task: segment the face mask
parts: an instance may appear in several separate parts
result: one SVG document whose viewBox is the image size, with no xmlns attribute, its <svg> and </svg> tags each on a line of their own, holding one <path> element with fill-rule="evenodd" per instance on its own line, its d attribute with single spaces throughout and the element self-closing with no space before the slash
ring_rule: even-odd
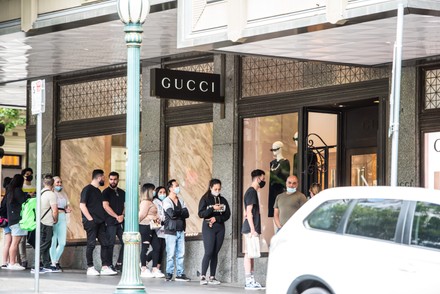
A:
<svg viewBox="0 0 440 294">
<path fill-rule="evenodd" d="M 31 175 L 27 176 L 26 177 L 26 181 L 30 181 L 29 182 L 33 180 L 33 176 Z"/>
<path fill-rule="evenodd" d="M 218 195 L 219 197 L 220 192 L 212 191 L 211 189 L 211 193 L 212 195 L 217 197 Z"/>
<path fill-rule="evenodd" d="M 160 194 L 159 193 L 158 198 L 162 201 L 166 198 L 166 194 Z"/>
<path fill-rule="evenodd" d="M 263 180 L 259 182 L 259 187 L 262 188 L 265 186 L 266 182 Z"/>
<path fill-rule="evenodd" d="M 296 188 L 291 188 L 287 187 L 287 192 L 291 194 L 291 193 L 295 193 L 296 192 Z"/>
<path fill-rule="evenodd" d="M 59 192 L 64 188 L 61 186 L 56 186 L 54 187 L 55 191 Z"/>
<path fill-rule="evenodd" d="M 104 180 L 101 180 L 99 183 L 100 186 L 104 186 Z"/>
<path fill-rule="evenodd" d="M 177 194 L 181 193 L 180 192 L 180 187 L 175 187 L 174 189 L 174 193 Z"/>
<path fill-rule="evenodd" d="M 153 191 L 153 197 L 157 196 L 156 195 L 156 191 Z"/>
</svg>

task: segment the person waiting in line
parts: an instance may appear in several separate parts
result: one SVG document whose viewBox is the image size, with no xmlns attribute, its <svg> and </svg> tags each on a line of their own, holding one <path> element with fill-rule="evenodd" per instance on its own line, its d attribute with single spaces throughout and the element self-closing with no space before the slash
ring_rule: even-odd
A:
<svg viewBox="0 0 440 294">
<path fill-rule="evenodd" d="M 9 251 L 11 244 L 12 240 L 11 231 L 8 224 L 7 226 L 3 227 L 3 234 L 4 240 L 2 256 L 2 262 L 3 262 L 1 266 L 2 269 L 6 269 L 9 263 Z M 6 192 L 4 192 L 1 199 L 0 210 L 0 217 L 7 219 L 7 205 Z M 2 191 L 5 191 L 6 187 L 11 183 L 12 178 L 9 177 L 5 177 L 3 181 L 3 185 L 2 186 L 4 190 Z"/>
<path fill-rule="evenodd" d="M 152 222 L 160 223 L 157 206 L 153 202 L 153 193 L 155 189 L 154 185 L 150 183 L 145 183 L 141 189 L 141 201 L 139 207 L 139 232 L 140 230 L 142 244 L 141 245 L 141 277 L 154 277 L 161 278 L 165 275 L 157 268 L 159 261 L 159 241 L 155 229 L 150 226 Z M 152 272 L 148 268 L 147 253 L 150 245 L 152 246 L 152 261 L 153 259 Z"/>
<path fill-rule="evenodd" d="M 21 175 L 24 177 L 24 181 L 22 190 L 27 194 L 27 197 L 35 197 L 36 189 L 35 185 L 32 182 L 33 178 L 33 169 L 29 167 L 27 167 L 21 171 Z M 19 247 L 19 260 L 21 261 L 21 265 L 26 268 L 28 267 L 28 262 L 27 258 L 26 245 L 27 241 L 32 247 L 35 247 L 35 234 L 27 233 L 26 237 L 21 239 Z M 30 240 L 27 239 L 30 238 Z"/>
<path fill-rule="evenodd" d="M 286 183 L 286 192 L 279 194 L 276 198 L 274 205 L 274 221 L 278 232 L 290 218 L 303 204 L 307 202 L 307 199 L 305 195 L 297 190 L 298 184 L 298 178 L 294 175 L 292 175 L 287 178 Z"/>
<path fill-rule="evenodd" d="M 88 269 L 87 270 L 87 275 L 95 276 L 102 275 L 115 275 L 118 273 L 110 268 L 112 262 L 108 259 L 109 253 L 108 239 L 106 234 L 105 217 L 105 211 L 103 205 L 103 198 L 100 188 L 105 185 L 104 176 L 104 171 L 100 169 L 95 169 L 92 173 L 92 179 L 91 183 L 84 187 L 81 193 L 80 202 L 80 208 L 82 215 L 83 226 L 87 236 L 87 241 L 86 256 Z M 96 238 L 101 245 L 101 255 L 102 267 L 100 272 L 98 272 L 94 265 L 93 254 L 96 244 Z"/>
<path fill-rule="evenodd" d="M 22 209 L 22 205 L 26 200 L 27 195 L 22 190 L 24 181 L 24 177 L 20 174 L 15 174 L 10 184 L 6 187 L 7 207 L 7 217 L 12 238 L 11 245 L 9 251 L 9 263 L 6 269 L 11 270 L 23 270 L 26 268 L 18 263 L 17 256 L 19 245 L 22 238 L 27 236 L 27 231 L 21 229 L 19 223 L 21 218 L 20 214 Z"/>
<path fill-rule="evenodd" d="M 322 191 L 321 185 L 318 183 L 313 183 L 310 187 L 309 191 L 310 195 L 310 199 L 311 198 L 315 196 L 320 192 Z"/>
<path fill-rule="evenodd" d="M 57 223 L 58 219 L 58 208 L 57 197 L 53 191 L 53 187 L 54 181 L 52 175 L 45 175 L 43 179 L 43 184 L 44 188 L 41 190 L 40 199 L 41 230 L 40 239 L 40 258 L 42 266 L 39 269 L 40 273 L 51 272 L 61 272 L 55 268 L 57 267 L 51 265 L 50 250 L 52 241 L 53 233 L 53 226 Z M 35 268 L 31 270 L 31 274 L 35 272 L 37 267 L 35 265 Z"/>
<path fill-rule="evenodd" d="M 70 213 L 71 211 L 69 200 L 64 188 L 62 180 L 59 176 L 54 176 L 54 192 L 57 198 L 58 216 L 58 222 L 54 224 L 53 228 L 53 232 L 52 243 L 50 249 L 50 254 L 52 265 L 57 273 L 62 271 L 59 261 L 64 250 L 66 244 L 67 234 L 67 217 L 66 213 Z"/>
<path fill-rule="evenodd" d="M 166 273 L 166 281 L 171 281 L 174 273 L 174 261 L 176 264 L 176 274 L 175 281 L 180 281 L 189 282 L 191 279 L 186 276 L 184 272 L 185 236 L 186 220 L 189 216 L 189 212 L 183 200 L 178 195 L 180 192 L 180 187 L 178 182 L 174 179 L 168 181 L 167 186 L 168 197 L 163 202 L 163 206 L 165 213 L 165 220 L 164 225 L 165 229 L 166 249 L 167 254 Z"/>
<path fill-rule="evenodd" d="M 258 191 L 264 187 L 266 183 L 265 178 L 265 171 L 258 169 L 251 171 L 252 183 L 245 193 L 244 198 L 244 209 L 245 207 L 244 221 L 242 225 L 241 232 L 245 237 L 247 243 L 251 237 L 258 237 L 261 233 L 261 224 L 260 209 Z M 254 258 L 250 258 L 246 251 L 244 258 L 245 282 L 245 290 L 259 290 L 264 288 L 261 284 L 255 281 L 254 274 Z"/>
<path fill-rule="evenodd" d="M 106 232 L 109 244 L 109 249 L 108 251 L 109 255 L 108 259 L 112 262 L 110 266 L 113 270 L 122 270 L 123 254 L 124 246 L 122 237 L 123 235 L 123 225 L 125 209 L 125 191 L 118 187 L 119 179 L 119 173 L 112 171 L 109 175 L 109 186 L 102 192 L 103 198 L 103 205 L 106 212 Z M 113 266 L 113 254 L 116 237 L 117 236 L 121 245 L 117 259 L 116 266 Z"/>
<path fill-rule="evenodd" d="M 211 179 L 209 183 L 209 187 L 206 193 L 202 197 L 199 202 L 199 208 L 198 213 L 199 217 L 203 219 L 202 228 L 202 235 L 205 252 L 202 261 L 202 268 L 200 282 L 201 285 L 211 284 L 216 285 L 221 284 L 215 277 L 218 259 L 218 254 L 221 248 L 225 234 L 225 228 L 224 223 L 229 219 L 231 214 L 229 205 L 226 199 L 220 195 L 221 189 L 221 181 L 217 179 Z M 206 279 L 206 274 L 209 265 L 210 269 L 210 274 L 209 279 Z"/>
<path fill-rule="evenodd" d="M 162 201 L 167 197 L 165 187 L 160 186 L 155 189 L 155 195 L 153 198 L 153 202 L 157 208 L 157 214 L 160 221 L 162 225 L 161 227 L 155 230 L 158 238 L 157 246 L 147 254 L 147 265 L 153 258 L 153 254 L 159 253 L 157 267 L 153 267 L 152 272 L 155 277 L 162 277 L 166 276 L 161 272 L 161 261 L 163 260 L 163 256 L 165 249 L 165 233 L 163 223 L 165 220 L 165 214 L 163 209 L 163 205 Z"/>
</svg>

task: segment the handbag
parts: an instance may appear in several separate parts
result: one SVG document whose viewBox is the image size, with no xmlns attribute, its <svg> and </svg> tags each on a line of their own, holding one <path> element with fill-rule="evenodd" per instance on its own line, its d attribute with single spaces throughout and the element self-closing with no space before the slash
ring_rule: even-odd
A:
<svg viewBox="0 0 440 294">
<path fill-rule="evenodd" d="M 246 235 L 246 244 L 247 254 L 248 258 L 259 258 L 261 257 L 260 248 L 260 243 L 259 236 L 252 236 L 250 233 Z"/>
<path fill-rule="evenodd" d="M 160 221 L 157 222 L 153 220 L 151 220 L 150 223 L 150 229 L 155 230 L 157 230 L 161 228 L 162 226 Z"/>
<path fill-rule="evenodd" d="M 8 220 L 6 218 L 0 217 L 0 227 L 1 227 L 3 228 L 8 226 Z"/>
</svg>

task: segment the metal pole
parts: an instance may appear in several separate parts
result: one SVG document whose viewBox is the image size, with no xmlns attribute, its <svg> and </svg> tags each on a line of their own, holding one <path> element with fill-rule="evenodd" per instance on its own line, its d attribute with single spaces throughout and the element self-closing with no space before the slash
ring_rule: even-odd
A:
<svg viewBox="0 0 440 294">
<path fill-rule="evenodd" d="M 389 123 L 391 123 L 392 138 L 391 161 L 391 186 L 397 186 L 398 174 L 398 154 L 399 132 L 400 106 L 401 78 L 402 49 L 403 31 L 403 21 L 404 11 L 403 4 L 399 3 L 397 12 L 397 20 L 396 41 L 395 46 L 396 46 L 394 62 L 393 68 L 394 68 L 393 74 L 394 94 L 393 101 L 394 99 L 394 109 L 390 109 L 390 112 L 393 112 L 393 121 Z"/>
<path fill-rule="evenodd" d="M 139 231 L 138 217 L 139 163 L 139 145 L 140 123 L 140 46 L 142 42 L 142 27 L 140 23 L 128 23 L 125 27 L 125 40 L 128 48 L 127 63 L 127 108 L 126 145 L 127 151 L 126 174 L 126 187 L 125 226 L 123 235 L 124 249 L 124 260 L 122 276 L 115 293 L 146 293 L 145 288 L 140 278 L 140 243 L 141 239 Z"/>
<path fill-rule="evenodd" d="M 35 244 L 34 271 L 35 279 L 35 293 L 39 293 L 39 279 L 40 257 L 40 232 L 41 228 L 40 219 L 41 211 L 40 213 L 41 202 L 40 204 L 41 194 L 41 184 L 42 162 L 42 114 L 41 112 L 37 114 L 37 138 L 36 142 L 37 148 L 37 156 L 36 161 L 37 165 L 36 176 L 36 221 Z"/>
</svg>

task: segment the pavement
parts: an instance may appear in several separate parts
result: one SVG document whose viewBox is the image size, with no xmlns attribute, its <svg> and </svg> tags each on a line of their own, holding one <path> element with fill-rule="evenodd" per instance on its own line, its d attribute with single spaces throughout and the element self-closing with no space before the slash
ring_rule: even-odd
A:
<svg viewBox="0 0 440 294">
<path fill-rule="evenodd" d="M 40 274 L 39 287 L 39 292 L 35 292 L 35 282 L 34 275 L 30 273 L 30 270 L 20 271 L 13 271 L 1 269 L 0 272 L 0 293 L 16 294 L 27 293 L 39 293 L 43 294 L 50 293 L 89 293 L 98 294 L 105 293 L 109 294 L 114 292 L 121 278 L 120 274 L 113 276 L 87 276 L 85 271 L 75 270 L 66 270 L 61 273 L 48 273 Z M 225 283 L 218 285 L 200 285 L 198 277 L 190 277 L 194 280 L 190 282 L 180 282 L 174 281 L 166 282 L 165 279 L 149 278 L 141 278 L 145 286 L 147 294 L 163 294 L 169 293 L 178 294 L 183 293 L 188 294 L 211 293 L 247 293 L 243 286 Z M 264 293 L 264 291 L 251 291 L 258 293 Z"/>
</svg>

